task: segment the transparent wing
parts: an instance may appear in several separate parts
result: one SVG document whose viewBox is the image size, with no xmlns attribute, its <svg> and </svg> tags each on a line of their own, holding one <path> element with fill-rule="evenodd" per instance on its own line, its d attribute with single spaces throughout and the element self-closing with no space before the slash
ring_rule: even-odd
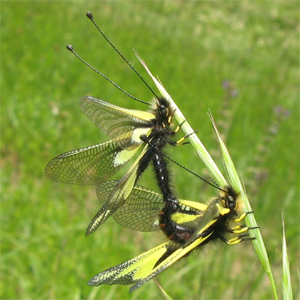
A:
<svg viewBox="0 0 300 300">
<path fill-rule="evenodd" d="M 98 227 L 106 221 L 111 215 L 115 213 L 117 209 L 124 205 L 132 191 L 134 187 L 137 180 L 137 171 L 139 167 L 139 162 L 140 160 L 148 150 L 148 145 L 146 145 L 143 150 L 133 164 L 130 169 L 116 184 L 113 188 L 111 192 L 106 199 L 104 204 L 94 217 L 90 223 L 86 231 L 86 235 L 88 235 L 95 231 Z"/>
<path fill-rule="evenodd" d="M 136 185 L 132 190 L 125 203 L 121 207 L 117 209 L 113 215 L 114 220 L 119 224 L 124 227 L 134 230 L 146 232 L 158 230 L 160 229 L 159 224 L 159 214 L 164 205 L 163 196 L 153 191 L 141 186 Z M 202 203 L 186 200 L 179 199 L 181 212 L 177 214 L 181 214 L 181 224 L 190 221 L 192 215 L 194 220 L 197 224 L 197 219 L 201 217 L 208 206 Z M 117 181 L 105 181 L 105 182 L 97 186 L 96 192 L 100 204 L 104 205 L 107 200 L 108 199 L 117 183 Z M 198 212 L 194 217 L 191 213 L 191 211 Z"/>
<path fill-rule="evenodd" d="M 148 135 L 154 125 L 151 120 L 156 119 L 154 115 L 148 112 L 143 111 L 126 109 L 109 103 L 99 99 L 88 96 L 84 96 L 80 101 L 80 106 L 83 111 L 91 121 L 113 140 L 122 148 L 134 147 L 142 141 L 138 138 L 143 134 Z"/>
<path fill-rule="evenodd" d="M 147 189 L 141 186 L 135 186 L 123 205 L 119 208 L 116 211 L 113 215 L 114 220 L 119 224 L 124 227 L 134 230 L 143 231 L 145 232 L 159 230 L 159 213 L 162 209 L 164 204 L 163 201 L 163 197 L 159 194 L 153 191 Z M 97 186 L 96 192 L 100 203 L 105 203 L 111 193 L 113 189 L 117 183 L 116 181 L 107 181 Z"/>
<path fill-rule="evenodd" d="M 45 176 L 52 181 L 71 184 L 86 185 L 97 184 L 102 182 L 114 174 L 137 152 L 138 148 L 130 151 L 122 149 L 113 141 L 109 141 L 107 142 L 88 147 L 70 151 L 62 154 L 52 159 L 47 165 L 45 169 Z"/>
</svg>

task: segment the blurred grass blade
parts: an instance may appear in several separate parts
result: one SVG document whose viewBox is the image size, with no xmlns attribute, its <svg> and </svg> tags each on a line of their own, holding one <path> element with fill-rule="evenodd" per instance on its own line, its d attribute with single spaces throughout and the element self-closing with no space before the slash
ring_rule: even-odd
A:
<svg viewBox="0 0 300 300">
<path fill-rule="evenodd" d="M 290 271 L 288 255 L 286 242 L 285 231 L 285 229 L 284 216 L 282 212 L 283 237 L 282 248 L 282 268 L 283 278 L 282 283 L 283 295 L 283 299 L 285 300 L 289 300 L 293 299 L 293 296 L 291 282 Z"/>
<path fill-rule="evenodd" d="M 227 185 L 227 182 L 204 146 L 199 139 L 192 128 L 187 121 L 184 116 L 171 97 L 160 82 L 154 77 L 145 63 L 135 51 L 137 57 L 144 67 L 154 82 L 161 95 L 167 99 L 170 103 L 175 112 L 174 114 L 178 124 L 182 124 L 181 128 L 188 137 L 191 144 L 196 151 L 200 158 L 203 162 L 216 182 L 221 186 Z"/>
<path fill-rule="evenodd" d="M 154 280 L 156 284 L 159 288 L 161 292 L 164 299 L 169 300 L 173 300 L 173 299 L 161 286 L 156 280 Z"/>
<path fill-rule="evenodd" d="M 215 130 L 220 147 L 222 157 L 224 162 L 225 170 L 229 178 L 230 184 L 233 188 L 241 193 L 242 198 L 242 202 L 244 206 L 245 211 L 252 211 L 247 195 L 239 178 L 226 146 L 222 139 L 214 121 L 213 117 L 210 113 L 209 115 Z M 257 254 L 260 261 L 270 280 L 274 294 L 275 298 L 278 299 L 278 297 L 274 280 L 267 252 L 259 228 L 254 231 L 250 231 L 249 233 L 251 237 L 256 237 L 256 239 L 252 241 Z M 245 220 L 247 227 L 256 227 L 257 225 L 254 214 L 248 214 Z"/>
</svg>

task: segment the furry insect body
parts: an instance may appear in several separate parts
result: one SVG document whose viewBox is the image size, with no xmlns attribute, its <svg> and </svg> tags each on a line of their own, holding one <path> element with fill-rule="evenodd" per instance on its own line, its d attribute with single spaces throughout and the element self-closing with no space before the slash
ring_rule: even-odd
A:
<svg viewBox="0 0 300 300">
<path fill-rule="evenodd" d="M 155 230 L 161 229 L 168 237 L 168 241 L 130 260 L 108 269 L 93 277 L 87 284 L 94 286 L 105 284 L 134 284 L 130 289 L 131 292 L 135 290 L 162 272 L 181 259 L 188 255 L 195 249 L 203 246 L 211 241 L 220 239 L 228 244 L 233 245 L 246 240 L 251 240 L 247 232 L 253 228 L 249 228 L 244 225 L 237 225 L 232 228 L 229 227 L 230 221 L 238 223 L 244 219 L 247 213 L 239 213 L 239 207 L 240 195 L 234 191 L 231 187 L 226 187 L 221 191 L 219 196 L 210 201 L 208 205 L 193 201 L 173 199 L 173 195 L 168 201 L 165 201 L 165 197 L 149 190 L 138 186 L 134 188 L 127 202 L 121 209 L 117 211 L 115 217 L 119 216 L 124 221 L 134 217 L 138 217 L 142 214 L 144 218 L 139 218 L 140 221 L 134 223 L 136 227 L 131 229 L 137 229 L 143 224 L 148 223 L 154 225 Z M 152 204 L 155 203 L 155 214 L 151 215 L 149 208 L 151 207 L 150 202 L 146 199 L 152 199 Z M 224 236 L 228 233 L 236 234 L 235 238 L 228 239 Z M 147 214 L 143 214 L 143 208 L 137 205 L 140 200 L 144 205 Z M 132 196 L 136 196 L 133 205 L 125 209 L 130 204 Z M 125 219 L 125 211 L 129 212 Z M 158 217 L 157 212 L 161 209 Z M 124 213 L 120 212 L 124 209 Z"/>
</svg>

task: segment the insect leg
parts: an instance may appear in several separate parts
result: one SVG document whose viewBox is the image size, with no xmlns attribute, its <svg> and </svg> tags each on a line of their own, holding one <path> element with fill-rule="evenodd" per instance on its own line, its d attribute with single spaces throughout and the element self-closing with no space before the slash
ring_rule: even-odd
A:
<svg viewBox="0 0 300 300">
<path fill-rule="evenodd" d="M 256 239 L 255 237 L 250 237 L 249 234 L 243 234 L 245 235 L 241 235 L 231 239 L 227 239 L 223 236 L 221 234 L 220 238 L 222 241 L 229 245 L 235 245 L 243 241 L 246 241 Z"/>
</svg>

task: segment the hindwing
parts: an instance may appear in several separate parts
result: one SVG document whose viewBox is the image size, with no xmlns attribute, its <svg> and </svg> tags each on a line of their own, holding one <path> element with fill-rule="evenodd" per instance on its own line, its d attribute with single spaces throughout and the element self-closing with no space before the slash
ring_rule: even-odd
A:
<svg viewBox="0 0 300 300">
<path fill-rule="evenodd" d="M 129 171 L 118 181 L 116 183 L 111 192 L 108 196 L 104 203 L 104 204 L 94 217 L 87 228 L 86 235 L 88 235 L 95 231 L 98 227 L 102 224 L 118 209 L 124 205 L 128 197 L 129 197 L 136 182 L 137 178 L 136 174 L 139 167 L 139 162 L 141 158 L 145 153 L 147 151 L 148 145 L 146 145 L 131 167 Z"/>
<path fill-rule="evenodd" d="M 159 214 L 165 204 L 163 201 L 163 196 L 142 186 L 136 185 L 132 190 L 125 203 L 114 212 L 113 216 L 114 220 L 119 224 L 124 227 L 134 230 L 146 232 L 160 230 L 159 221 Z M 176 213 L 176 221 L 181 224 L 201 217 L 207 207 L 205 204 L 188 200 L 178 199 L 179 202 L 180 212 Z M 96 192 L 100 204 L 104 204 L 110 197 L 118 181 L 107 181 L 97 186 Z"/>
</svg>

